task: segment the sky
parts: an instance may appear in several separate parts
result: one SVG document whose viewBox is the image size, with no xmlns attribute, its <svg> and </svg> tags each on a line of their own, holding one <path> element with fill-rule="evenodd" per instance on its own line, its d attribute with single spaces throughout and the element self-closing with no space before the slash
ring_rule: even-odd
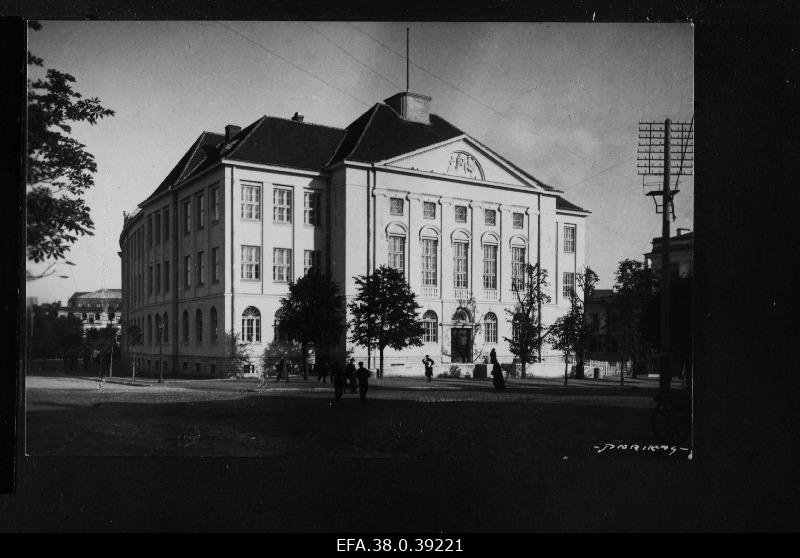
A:
<svg viewBox="0 0 800 558">
<path fill-rule="evenodd" d="M 44 66 L 72 74 L 76 78 L 75 89 L 87 97 L 97 97 L 117 114 L 94 125 L 77 124 L 72 133 L 97 160 L 96 184 L 85 196 L 95 227 L 94 236 L 81 237 L 66 255 L 75 266 L 57 264 L 56 275 L 26 283 L 27 296 L 37 297 L 40 303 L 68 299 L 72 292 L 121 287 L 119 235 L 123 224 L 122 211 L 133 211 L 159 184 L 203 130 L 222 133 L 227 123 L 244 127 L 266 114 L 287 118 L 299 111 L 308 122 L 343 128 L 374 104 L 406 88 L 406 27 L 410 28 L 410 91 L 432 96 L 431 110 L 546 183 L 562 191 L 566 199 L 593 212 L 587 219 L 587 264 L 599 274 L 598 288 L 612 288 L 617 263 L 624 258 L 642 259 L 654 236 L 661 236 L 661 220 L 635 169 L 639 121 L 689 121 L 693 118 L 694 30 L 692 24 L 339 22 L 163 21 L 124 22 L 42 21 L 42 30 L 29 33 L 28 50 L 44 59 Z M 693 229 L 693 177 L 682 176 L 672 226 Z M 35 271 L 43 268 L 28 261 L 28 269 Z"/>
</svg>

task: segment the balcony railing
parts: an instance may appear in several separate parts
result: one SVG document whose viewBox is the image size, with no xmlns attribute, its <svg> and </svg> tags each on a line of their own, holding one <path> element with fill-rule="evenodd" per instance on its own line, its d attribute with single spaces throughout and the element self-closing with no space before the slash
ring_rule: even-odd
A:
<svg viewBox="0 0 800 558">
<path fill-rule="evenodd" d="M 495 289 L 484 289 L 483 292 L 483 299 L 486 300 L 498 300 L 498 291 Z"/>
<path fill-rule="evenodd" d="M 439 290 L 438 286 L 421 286 L 421 295 L 419 296 L 426 297 L 433 297 L 435 298 L 439 296 Z"/>
<path fill-rule="evenodd" d="M 470 297 L 470 293 L 469 289 L 465 288 L 454 288 L 453 293 L 454 298 L 461 300 L 468 300 Z"/>
</svg>

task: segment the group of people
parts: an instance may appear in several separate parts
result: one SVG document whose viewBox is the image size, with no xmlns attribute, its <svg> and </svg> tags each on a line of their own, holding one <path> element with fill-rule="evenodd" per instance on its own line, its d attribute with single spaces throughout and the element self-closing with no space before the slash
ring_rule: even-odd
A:
<svg viewBox="0 0 800 558">
<path fill-rule="evenodd" d="M 355 393 L 356 383 L 358 386 L 360 399 L 362 402 L 366 401 L 366 396 L 368 388 L 368 379 L 371 375 L 371 373 L 360 360 L 357 369 L 355 365 L 355 359 L 351 358 L 343 370 L 339 361 L 334 361 L 332 368 L 332 381 L 334 386 L 335 400 L 339 402 L 342 398 L 345 387 L 352 393 Z"/>
</svg>

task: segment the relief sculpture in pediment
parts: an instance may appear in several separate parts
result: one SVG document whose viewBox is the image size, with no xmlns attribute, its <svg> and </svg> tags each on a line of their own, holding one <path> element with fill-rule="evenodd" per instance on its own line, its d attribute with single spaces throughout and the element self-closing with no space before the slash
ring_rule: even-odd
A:
<svg viewBox="0 0 800 558">
<path fill-rule="evenodd" d="M 464 152 L 457 151 L 452 153 L 449 160 L 448 168 L 446 173 L 451 175 L 462 176 L 479 180 L 483 180 L 483 174 L 479 164 L 473 156 Z"/>
</svg>

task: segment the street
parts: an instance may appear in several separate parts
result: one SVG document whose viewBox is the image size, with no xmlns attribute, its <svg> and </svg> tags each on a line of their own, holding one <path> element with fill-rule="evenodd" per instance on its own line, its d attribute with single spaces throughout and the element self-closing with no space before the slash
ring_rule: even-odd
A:
<svg viewBox="0 0 800 558">
<path fill-rule="evenodd" d="M 379 457 L 411 457 L 482 458 L 500 455 L 511 458 L 582 457 L 598 453 L 593 447 L 615 441 L 643 444 L 654 442 L 649 422 L 658 380 L 648 379 L 626 380 L 625 387 L 612 380 L 573 380 L 565 388 L 561 379 L 509 379 L 506 392 L 494 393 L 490 381 L 442 378 L 426 383 L 423 378 L 371 378 L 367 402 L 362 404 L 357 395 L 346 392 L 342 402 L 334 402 L 332 384 L 294 376 L 288 382 L 272 383 L 260 391 L 256 379 L 168 380 L 159 385 L 154 378 L 109 378 L 99 390 L 97 380 L 54 372 L 26 376 L 26 454 L 34 456 L 84 456 Z"/>
</svg>

